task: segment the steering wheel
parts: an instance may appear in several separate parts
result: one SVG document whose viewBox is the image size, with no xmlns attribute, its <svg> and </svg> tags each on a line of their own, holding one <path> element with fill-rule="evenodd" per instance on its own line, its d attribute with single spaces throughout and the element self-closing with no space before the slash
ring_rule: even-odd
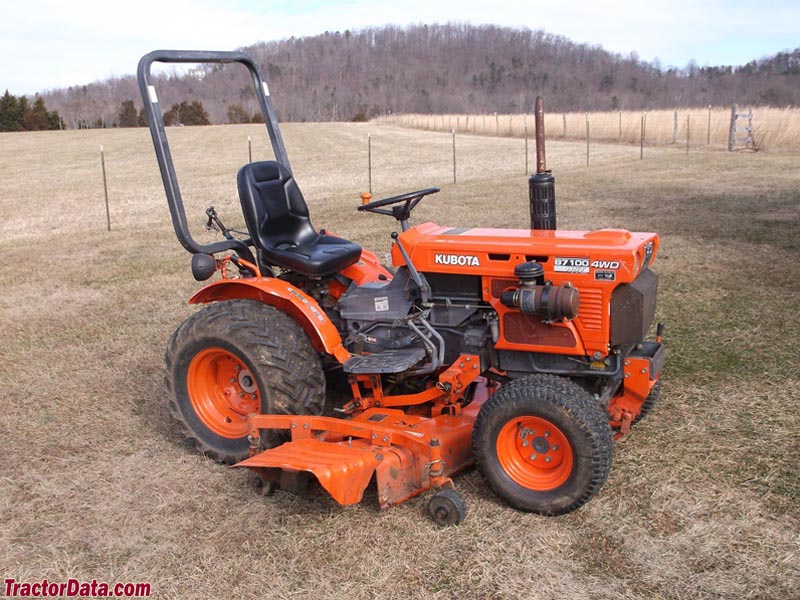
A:
<svg viewBox="0 0 800 600">
<path fill-rule="evenodd" d="M 434 187 L 373 201 L 366 204 L 358 205 L 357 210 L 392 216 L 401 222 L 404 231 L 408 226 L 408 221 L 411 212 L 416 206 L 425 196 L 439 192 L 441 188 Z M 382 208 L 392 205 L 397 205 L 403 203 L 401 206 L 392 206 L 392 209 Z"/>
</svg>

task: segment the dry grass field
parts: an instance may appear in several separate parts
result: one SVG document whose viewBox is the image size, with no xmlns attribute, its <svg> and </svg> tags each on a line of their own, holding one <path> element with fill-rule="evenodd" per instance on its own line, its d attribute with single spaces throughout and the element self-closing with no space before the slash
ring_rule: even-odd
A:
<svg viewBox="0 0 800 600">
<path fill-rule="evenodd" d="M 610 479 L 597 498 L 575 513 L 553 519 L 520 513 L 499 502 L 472 470 L 455 479 L 471 510 L 458 528 L 437 529 L 425 515 L 426 495 L 381 513 L 373 496 L 360 506 L 341 508 L 320 492 L 296 498 L 282 492 L 267 500 L 251 493 L 244 473 L 211 463 L 181 440 L 167 412 L 162 381 L 163 351 L 174 328 L 194 310 L 185 301 L 200 286 L 190 277 L 189 256 L 175 240 L 148 132 L 134 129 L 0 135 L 0 250 L 2 254 L 0 381 L 0 576 L 26 580 L 151 581 L 156 598 L 510 598 L 785 599 L 800 597 L 800 360 L 794 345 L 800 337 L 800 157 L 795 153 L 734 153 L 653 147 L 640 162 L 637 147 L 595 144 L 591 166 L 586 168 L 583 143 L 554 140 L 548 147 L 548 164 L 556 173 L 561 228 L 625 227 L 661 233 L 659 319 L 664 321 L 669 352 L 662 403 L 617 446 Z M 519 226 L 529 221 L 521 139 L 459 136 L 459 185 L 452 185 L 450 135 L 384 126 L 344 124 L 288 125 L 283 129 L 295 174 L 311 206 L 314 222 L 382 253 L 388 250 L 393 221 L 356 212 L 357 195 L 367 187 L 366 134 L 372 131 L 375 197 L 441 184 L 443 192 L 424 201 L 413 217 L 458 226 Z M 226 223 L 240 222 L 234 173 L 247 158 L 247 135 L 253 135 L 255 158 L 266 157 L 265 136 L 258 125 L 169 130 L 191 222 L 201 228 L 204 207 L 213 203 Z M 106 232 L 98 145 L 106 149 L 113 232 Z"/>
<path fill-rule="evenodd" d="M 678 127 L 675 131 L 675 110 L 655 110 L 645 112 L 645 145 L 650 146 L 678 145 L 685 148 L 688 134 L 690 148 L 707 146 L 727 148 L 730 128 L 731 106 L 725 107 L 678 109 Z M 585 139 L 587 115 L 590 123 L 590 139 L 597 141 L 636 144 L 641 144 L 643 111 L 607 111 L 584 113 L 546 113 L 545 128 L 549 137 L 557 139 Z M 464 115 L 429 115 L 405 114 L 381 117 L 378 122 L 434 131 L 452 131 L 483 135 L 524 137 L 526 121 L 532 138 L 534 130 L 533 115 L 514 114 Z M 800 150 L 800 108 L 753 107 L 753 134 L 755 146 L 762 150 Z M 752 107 L 739 106 L 739 114 L 747 113 Z M 738 126 L 747 125 L 746 119 L 739 119 Z"/>
</svg>

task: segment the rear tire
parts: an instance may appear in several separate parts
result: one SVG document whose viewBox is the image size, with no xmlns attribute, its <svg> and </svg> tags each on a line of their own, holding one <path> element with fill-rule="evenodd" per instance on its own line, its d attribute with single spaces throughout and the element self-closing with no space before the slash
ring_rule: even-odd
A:
<svg viewBox="0 0 800 600">
<path fill-rule="evenodd" d="M 581 386 L 561 377 L 537 374 L 512 381 L 502 386 L 481 408 L 473 430 L 473 451 L 480 470 L 492 490 L 510 505 L 521 510 L 546 515 L 564 514 L 580 507 L 596 494 L 607 479 L 613 455 L 612 433 L 605 410 Z"/>
<path fill-rule="evenodd" d="M 303 330 L 289 316 L 273 307 L 256 301 L 242 299 L 209 304 L 185 321 L 172 336 L 165 357 L 165 383 L 169 396 L 169 410 L 200 451 L 220 463 L 233 464 L 247 457 L 249 452 L 247 413 L 292 414 L 321 414 L 324 408 L 325 382 L 320 359 Z M 287 435 L 277 431 L 262 437 L 269 447 L 289 439 Z"/>
</svg>

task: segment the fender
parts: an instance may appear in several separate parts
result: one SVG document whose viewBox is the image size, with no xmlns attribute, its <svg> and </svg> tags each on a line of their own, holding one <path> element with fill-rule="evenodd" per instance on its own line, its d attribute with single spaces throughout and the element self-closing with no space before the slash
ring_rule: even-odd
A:
<svg viewBox="0 0 800 600">
<path fill-rule="evenodd" d="M 303 328 L 316 350 L 334 356 L 341 364 L 352 356 L 344 347 L 339 332 L 315 300 L 299 289 L 284 281 L 273 278 L 242 278 L 218 280 L 195 293 L 189 300 L 189 304 L 200 304 L 235 299 L 249 299 L 256 300 L 275 307 L 288 314 Z"/>
</svg>

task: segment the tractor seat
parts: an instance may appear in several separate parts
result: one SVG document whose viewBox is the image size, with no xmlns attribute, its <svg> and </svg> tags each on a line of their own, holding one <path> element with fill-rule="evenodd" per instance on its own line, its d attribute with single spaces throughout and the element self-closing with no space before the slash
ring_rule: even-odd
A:
<svg viewBox="0 0 800 600">
<path fill-rule="evenodd" d="M 259 250 L 259 257 L 263 262 L 289 269 L 310 277 L 322 277 L 335 273 L 359 260 L 362 249 L 357 244 L 334 236 L 320 233 L 315 230 L 310 221 L 306 202 L 291 173 L 286 167 L 276 161 L 264 161 L 247 164 L 239 170 L 237 179 L 239 195 L 246 223 L 254 243 Z"/>
</svg>

